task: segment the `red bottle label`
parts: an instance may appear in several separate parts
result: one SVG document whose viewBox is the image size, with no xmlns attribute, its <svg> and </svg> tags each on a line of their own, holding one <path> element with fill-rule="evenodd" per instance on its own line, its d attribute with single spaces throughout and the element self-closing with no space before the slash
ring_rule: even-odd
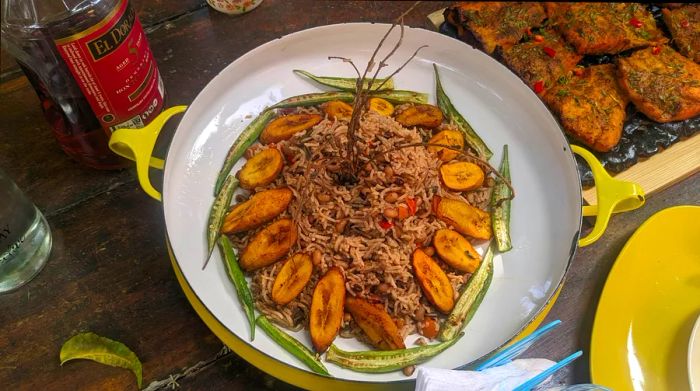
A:
<svg viewBox="0 0 700 391">
<path fill-rule="evenodd" d="M 95 114 L 105 129 L 112 131 L 118 128 L 131 127 L 142 127 L 151 121 L 162 109 L 164 92 L 162 81 L 142 27 L 134 11 L 126 0 L 122 0 L 102 21 L 84 31 L 55 41 L 58 50 L 77 82 Z"/>
</svg>

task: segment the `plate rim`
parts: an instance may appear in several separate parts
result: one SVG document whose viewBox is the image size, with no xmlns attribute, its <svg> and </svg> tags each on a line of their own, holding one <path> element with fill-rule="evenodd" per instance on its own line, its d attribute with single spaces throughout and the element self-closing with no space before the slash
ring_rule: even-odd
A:
<svg viewBox="0 0 700 391">
<path fill-rule="evenodd" d="M 207 306 L 193 288 L 180 266 L 180 262 L 171 246 L 170 234 L 166 222 L 165 234 L 169 255 L 182 290 L 185 291 L 185 284 L 196 300 L 196 304 L 188 297 L 186 297 L 201 319 L 207 326 L 220 340 L 225 341 L 201 315 L 198 308 L 200 304 L 205 314 L 211 316 L 216 323 L 224 329 L 224 337 L 233 337 L 234 342 L 242 343 L 267 359 L 282 365 L 293 372 L 298 376 L 310 376 L 315 380 L 320 381 L 331 380 L 330 385 L 360 385 L 364 387 L 394 385 L 406 385 L 414 383 L 416 379 L 408 378 L 399 380 L 379 381 L 337 378 L 319 375 L 306 368 L 299 368 L 275 357 L 260 349 L 239 336 L 225 325 Z M 582 189 L 580 181 L 576 181 L 579 201 L 577 230 L 572 237 L 565 268 L 556 286 L 540 308 L 533 314 L 531 319 L 527 322 L 508 339 L 500 345 L 489 352 L 480 357 L 483 358 L 523 337 L 536 329 L 549 312 L 557 299 L 567 277 L 577 250 L 580 237 L 583 218 L 582 209 Z M 389 23 L 371 22 L 351 22 L 316 26 L 286 34 L 268 41 L 252 49 L 234 60 L 227 65 L 218 73 L 198 92 L 190 106 L 191 106 L 205 89 L 216 82 L 218 77 L 236 62 L 244 60 L 280 40 L 309 32 L 314 30 L 329 29 L 346 26 L 356 26 L 360 27 L 375 26 L 390 27 Z M 567 156 L 576 167 L 576 158 L 571 150 L 569 141 L 565 137 L 564 132 L 558 119 L 545 107 L 554 120 Z M 472 46 L 464 42 L 422 27 L 404 26 L 408 30 L 419 30 L 430 34 L 434 34 L 441 39 L 450 39 L 468 49 L 477 50 Z M 290 383 L 302 387 L 308 387 L 309 383 L 302 383 L 293 378 L 285 379 L 275 374 L 270 374 Z M 165 204 L 167 188 L 164 179 L 163 184 L 161 205 L 165 221 Z M 164 176 L 167 171 L 171 142 L 166 153 L 163 170 Z M 452 369 L 463 369 L 481 358 L 479 358 Z M 499 66 L 512 73 L 509 69 L 499 62 L 488 56 Z M 177 135 L 180 125 L 179 123 L 173 136 L 173 140 Z M 266 368 L 252 364 L 260 369 L 268 373 Z M 181 120 L 180 124 L 187 117 L 188 109 Z M 542 101 L 537 98 L 538 105 L 545 105 Z M 247 362 L 251 363 L 249 359 L 241 355 Z M 181 275 L 183 281 L 179 281 Z"/>
</svg>

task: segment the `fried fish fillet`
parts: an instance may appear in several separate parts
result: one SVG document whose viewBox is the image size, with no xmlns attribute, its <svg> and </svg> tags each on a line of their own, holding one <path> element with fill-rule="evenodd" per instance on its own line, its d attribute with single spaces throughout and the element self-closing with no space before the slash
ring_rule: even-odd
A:
<svg viewBox="0 0 700 391">
<path fill-rule="evenodd" d="M 579 54 L 590 54 L 597 55 L 618 53 L 625 50 L 664 43 L 668 41 L 661 30 L 657 28 L 653 17 L 642 4 L 630 3 L 562 3 L 556 2 L 545 5 L 550 24 L 554 25 Z"/>
<path fill-rule="evenodd" d="M 596 151 L 605 152 L 610 150 L 619 142 L 622 132 L 626 115 L 626 108 L 628 100 L 625 94 L 620 88 L 616 79 L 616 70 L 614 64 L 606 64 L 588 67 L 578 76 L 566 77 L 559 80 L 557 84 L 548 91 L 544 98 L 547 105 L 559 118 L 561 124 L 566 132 Z"/>
<path fill-rule="evenodd" d="M 627 58 L 619 57 L 618 62 L 619 82 L 621 87 L 628 95 L 638 110 L 654 121 L 661 122 L 667 122 L 687 119 L 700 115 L 700 66 L 666 45 L 643 49 L 635 52 Z"/>
<path fill-rule="evenodd" d="M 700 5 L 688 5 L 683 7 L 672 10 L 664 8 L 662 11 L 663 18 L 667 26 L 680 53 L 693 60 L 697 63 L 700 63 Z"/>
<path fill-rule="evenodd" d="M 550 29 L 540 31 L 540 40 L 533 40 L 517 44 L 510 48 L 497 51 L 504 63 L 538 94 L 555 85 L 559 78 L 567 75 L 581 59 L 582 55 L 577 54 L 556 32 Z"/>
<path fill-rule="evenodd" d="M 446 20 L 457 28 L 459 36 L 464 38 L 467 33 L 471 33 L 483 50 L 489 54 L 493 53 L 497 46 L 508 48 L 520 41 L 529 28 L 539 27 L 546 17 L 544 9 L 539 3 L 497 2 L 461 2 L 446 9 L 445 16 Z"/>
</svg>

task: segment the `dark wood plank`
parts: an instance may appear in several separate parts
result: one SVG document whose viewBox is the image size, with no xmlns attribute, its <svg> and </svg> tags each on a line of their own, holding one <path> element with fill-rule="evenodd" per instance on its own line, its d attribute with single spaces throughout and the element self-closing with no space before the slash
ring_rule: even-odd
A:
<svg viewBox="0 0 700 391">
<path fill-rule="evenodd" d="M 208 390 L 227 389 L 233 385 L 237 386 L 241 385 L 246 390 L 254 390 L 267 389 L 281 391 L 301 390 L 301 389 L 278 379 L 249 364 L 234 354 L 232 353 L 217 361 L 200 372 L 195 376 L 179 380 L 178 383 L 185 389 L 197 389 Z"/>
<path fill-rule="evenodd" d="M 165 0 L 130 0 L 131 5 L 137 13 L 139 19 L 144 27 L 148 28 L 163 22 L 189 13 L 196 10 L 207 7 L 206 0 L 181 0 L 177 1 Z"/>
<path fill-rule="evenodd" d="M 135 351 L 143 362 L 145 385 L 152 380 L 166 378 L 172 373 L 213 357 L 222 345 L 198 318 L 181 291 L 172 271 L 165 247 L 162 207 L 155 201 L 145 200 L 141 191 L 130 186 L 121 186 L 115 190 L 92 199 L 70 210 L 48 219 L 54 239 L 53 251 L 45 268 L 35 279 L 18 291 L 0 297 L 0 349 L 2 356 L 0 367 L 0 384 L 6 389 L 136 389 L 133 377 L 128 371 L 115 369 L 85 361 L 59 365 L 58 353 L 63 342 L 76 333 L 89 331 L 121 341 Z"/>
</svg>

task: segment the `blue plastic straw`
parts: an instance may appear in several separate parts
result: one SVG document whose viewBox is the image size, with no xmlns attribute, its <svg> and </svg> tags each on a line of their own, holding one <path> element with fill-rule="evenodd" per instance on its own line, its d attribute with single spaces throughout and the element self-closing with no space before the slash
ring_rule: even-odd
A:
<svg viewBox="0 0 700 391">
<path fill-rule="evenodd" d="M 488 368 L 500 366 L 505 364 L 521 354 L 531 346 L 536 341 L 561 323 L 561 320 L 555 320 L 541 327 L 526 337 L 501 351 L 480 364 L 474 369 L 477 371 L 481 371 Z"/>
<path fill-rule="evenodd" d="M 563 367 L 567 365 L 583 354 L 582 351 L 579 350 L 555 364 L 545 370 L 531 379 L 522 384 L 512 391 L 529 391 L 547 379 L 551 375 Z"/>
</svg>

